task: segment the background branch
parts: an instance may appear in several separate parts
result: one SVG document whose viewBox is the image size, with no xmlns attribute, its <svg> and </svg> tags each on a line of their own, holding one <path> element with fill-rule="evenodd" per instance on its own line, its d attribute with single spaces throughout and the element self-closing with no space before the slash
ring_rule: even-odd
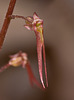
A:
<svg viewBox="0 0 74 100">
<path fill-rule="evenodd" d="M 10 3 L 6 14 L 2 28 L 0 34 L 0 50 L 3 44 L 4 40 L 8 27 L 10 23 L 11 18 L 10 20 L 9 16 L 12 15 L 16 1 L 17 0 L 10 0 Z"/>
</svg>

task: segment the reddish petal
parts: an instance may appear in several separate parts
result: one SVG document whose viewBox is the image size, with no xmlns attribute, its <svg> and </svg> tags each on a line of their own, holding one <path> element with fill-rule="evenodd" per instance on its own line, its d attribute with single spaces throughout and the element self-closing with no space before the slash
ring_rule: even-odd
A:
<svg viewBox="0 0 74 100">
<path fill-rule="evenodd" d="M 46 82 L 47 87 L 48 87 L 48 83 L 47 74 L 46 63 L 45 51 L 45 47 L 44 42 L 43 40 L 43 54 L 44 64 L 45 70 Z"/>
<path fill-rule="evenodd" d="M 42 69 L 42 45 L 40 37 L 40 34 L 38 33 L 36 33 L 37 46 L 37 51 L 38 59 L 39 71 L 40 77 L 43 87 L 44 89 L 45 87 L 44 82 L 43 82 Z"/>
<path fill-rule="evenodd" d="M 28 73 L 31 85 L 32 85 L 32 87 L 34 82 L 38 87 L 42 89 L 42 88 L 41 84 L 37 81 L 31 69 L 31 67 L 28 61 L 26 65 L 25 65 Z"/>
<path fill-rule="evenodd" d="M 10 66 L 9 64 L 4 65 L 6 66 L 1 67 L 0 72 L 2 72 Z"/>
<path fill-rule="evenodd" d="M 43 21 L 44 20 L 40 19 L 36 13 L 37 12 L 34 12 L 33 16 L 33 20 L 34 19 L 32 24 L 34 24 L 38 22 L 42 23 Z"/>
<path fill-rule="evenodd" d="M 29 26 L 27 25 L 26 25 L 24 25 L 26 29 L 31 30 L 33 29 Z"/>
<path fill-rule="evenodd" d="M 39 19 L 38 15 L 37 15 L 35 11 L 33 15 L 34 20 L 37 19 Z"/>
</svg>

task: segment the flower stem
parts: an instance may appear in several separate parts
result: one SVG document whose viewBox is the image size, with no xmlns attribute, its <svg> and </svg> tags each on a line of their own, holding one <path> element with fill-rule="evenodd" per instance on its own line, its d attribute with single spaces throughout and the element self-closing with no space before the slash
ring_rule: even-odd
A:
<svg viewBox="0 0 74 100">
<path fill-rule="evenodd" d="M 12 19 L 18 18 L 23 19 L 29 22 L 31 22 L 27 19 L 28 18 L 23 16 L 17 15 L 13 15 L 9 16 L 11 20 Z"/>
<path fill-rule="evenodd" d="M 0 68 L 0 72 L 2 72 L 10 66 L 9 62 L 8 64 L 7 64 L 4 66 Z"/>
<path fill-rule="evenodd" d="M 9 16 L 12 15 L 13 11 L 15 6 L 16 0 L 10 0 L 10 3 L 6 14 L 2 28 L 0 34 L 0 50 L 3 44 L 6 33 L 10 23 L 10 19 Z"/>
<path fill-rule="evenodd" d="M 18 15 L 11 15 L 10 17 L 11 19 L 20 18 L 26 20 L 26 17 Z"/>
</svg>

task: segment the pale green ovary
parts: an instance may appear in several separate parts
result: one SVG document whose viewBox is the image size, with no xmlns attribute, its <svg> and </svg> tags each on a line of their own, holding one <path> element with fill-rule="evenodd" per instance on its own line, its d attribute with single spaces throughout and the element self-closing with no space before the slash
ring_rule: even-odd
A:
<svg viewBox="0 0 74 100">
<path fill-rule="evenodd" d="M 37 31 L 40 33 L 41 39 L 42 44 L 43 42 L 43 28 L 41 27 L 37 27 Z"/>
</svg>

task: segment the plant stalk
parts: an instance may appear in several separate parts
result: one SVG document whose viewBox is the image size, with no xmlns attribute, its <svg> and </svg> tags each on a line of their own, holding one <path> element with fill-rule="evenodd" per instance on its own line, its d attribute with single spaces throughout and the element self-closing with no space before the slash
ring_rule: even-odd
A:
<svg viewBox="0 0 74 100">
<path fill-rule="evenodd" d="M 9 6 L 6 14 L 2 28 L 0 32 L 0 50 L 2 46 L 4 41 L 5 36 L 7 32 L 7 30 L 9 26 L 11 19 L 10 20 L 9 16 L 12 15 L 13 11 L 15 6 L 16 0 L 10 0 Z"/>
</svg>

